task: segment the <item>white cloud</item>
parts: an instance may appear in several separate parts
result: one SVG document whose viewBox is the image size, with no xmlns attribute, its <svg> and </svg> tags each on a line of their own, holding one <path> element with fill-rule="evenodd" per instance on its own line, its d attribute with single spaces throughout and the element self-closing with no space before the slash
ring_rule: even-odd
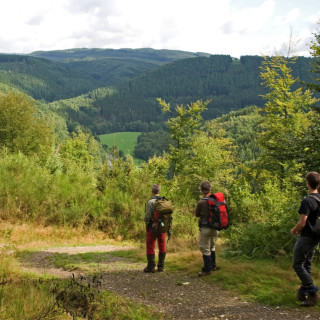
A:
<svg viewBox="0 0 320 320">
<path fill-rule="evenodd" d="M 200 51 L 216 54 L 230 54 L 234 56 L 249 54 L 259 54 L 279 47 L 288 40 L 291 26 L 305 40 L 307 34 L 312 32 L 311 27 L 320 18 L 320 13 L 313 10 L 317 5 L 317 0 L 306 0 L 300 5 L 300 1 L 280 0 L 196 0 L 78 0 L 11 0 L 4 3 L 0 12 L 0 29 L 5 31 L 0 33 L 0 52 L 29 52 L 37 50 L 43 50 L 64 49 L 76 47 L 90 47 L 113 48 L 129 47 L 133 48 L 146 47 L 186 50 L 195 52 Z"/>
</svg>

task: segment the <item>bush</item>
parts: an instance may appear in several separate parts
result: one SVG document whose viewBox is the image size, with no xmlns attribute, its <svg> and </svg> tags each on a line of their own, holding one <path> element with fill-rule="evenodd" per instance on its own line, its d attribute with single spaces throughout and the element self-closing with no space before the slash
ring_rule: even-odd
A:
<svg viewBox="0 0 320 320">
<path fill-rule="evenodd" d="M 65 223 L 76 225 L 82 223 L 89 215 L 96 216 L 100 213 L 100 206 L 97 200 L 95 187 L 92 183 L 92 178 L 83 172 L 78 172 L 74 171 L 67 174 L 58 173 L 53 175 L 46 169 L 40 166 L 36 161 L 21 154 L 14 155 L 4 155 L 0 160 L 0 190 L 1 190 L 0 203 L 1 207 L 0 218 L 15 221 L 36 221 L 42 223 L 66 224 Z"/>
<path fill-rule="evenodd" d="M 236 218 L 232 220 L 232 225 L 227 234 L 228 236 L 229 254 L 263 258 L 268 257 L 275 257 L 281 255 L 291 254 L 295 239 L 289 232 L 299 219 L 298 213 L 300 194 L 293 188 L 288 192 L 283 192 L 276 181 L 270 181 L 266 183 L 262 192 L 253 194 L 248 193 L 244 190 L 234 194 L 231 214 L 237 210 Z"/>
</svg>

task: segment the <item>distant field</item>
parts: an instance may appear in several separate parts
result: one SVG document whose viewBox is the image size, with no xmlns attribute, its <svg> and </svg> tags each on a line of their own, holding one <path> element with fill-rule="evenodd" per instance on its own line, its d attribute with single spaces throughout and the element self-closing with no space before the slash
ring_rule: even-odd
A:
<svg viewBox="0 0 320 320">
<path fill-rule="evenodd" d="M 135 158 L 133 153 L 135 145 L 137 144 L 137 137 L 142 133 L 140 132 L 117 132 L 119 133 L 114 133 L 101 135 L 99 136 L 101 143 L 106 145 L 110 147 L 116 146 L 119 150 L 122 150 L 125 154 L 129 154 L 134 157 L 135 163 L 136 164 L 143 162 L 143 160 L 136 158 Z"/>
</svg>

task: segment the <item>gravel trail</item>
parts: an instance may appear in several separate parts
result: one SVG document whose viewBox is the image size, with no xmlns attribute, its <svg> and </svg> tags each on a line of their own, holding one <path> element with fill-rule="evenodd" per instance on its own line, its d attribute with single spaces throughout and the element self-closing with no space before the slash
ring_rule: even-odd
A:
<svg viewBox="0 0 320 320">
<path fill-rule="evenodd" d="M 66 247 L 52 248 L 36 252 L 21 261 L 25 269 L 37 273 L 51 274 L 62 278 L 81 277 L 86 277 L 87 281 L 93 281 L 86 274 L 87 270 L 65 270 L 56 268 L 52 262 L 55 254 L 62 254 L 71 256 L 91 252 L 97 253 L 97 265 L 91 268 L 100 273 L 99 290 L 107 290 L 129 298 L 137 302 L 152 306 L 163 315 L 163 319 L 198 319 L 229 320 L 238 319 L 257 320 L 261 319 L 272 320 L 320 319 L 320 312 L 313 308 L 288 310 L 281 307 L 273 308 L 243 301 L 229 292 L 221 289 L 218 283 L 212 285 L 194 275 L 167 272 L 150 274 L 141 272 L 146 263 L 134 262 L 130 259 L 117 257 L 108 253 L 113 251 L 130 250 L 130 247 L 121 247 L 112 245 L 98 246 Z"/>
</svg>

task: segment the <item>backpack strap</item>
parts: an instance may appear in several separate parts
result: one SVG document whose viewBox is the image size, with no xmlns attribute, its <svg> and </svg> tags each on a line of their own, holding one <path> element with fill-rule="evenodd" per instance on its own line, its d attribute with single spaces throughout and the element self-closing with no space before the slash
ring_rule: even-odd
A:
<svg viewBox="0 0 320 320">
<path fill-rule="evenodd" d="M 309 197 L 315 199 L 318 203 L 317 213 L 317 217 L 319 217 L 320 215 L 320 199 L 316 196 L 312 194 L 313 195 L 309 195 Z M 312 226 L 308 218 L 307 220 L 308 224 L 312 231 L 313 231 L 314 226 Z"/>
<path fill-rule="evenodd" d="M 314 199 L 318 202 L 318 206 L 317 210 L 318 210 L 317 216 L 320 216 L 320 209 L 319 211 L 320 207 L 320 199 L 316 196 L 312 194 L 313 195 L 309 195 L 309 197 Z M 310 225 L 310 220 L 309 223 Z"/>
<path fill-rule="evenodd" d="M 156 200 L 163 198 L 159 196 L 153 196 L 145 202 L 145 207 L 146 207 L 147 202 L 153 199 L 158 199 Z"/>
<path fill-rule="evenodd" d="M 213 202 L 214 202 L 216 206 L 225 205 L 226 205 L 226 201 L 224 200 L 221 202 L 219 202 L 215 196 L 213 195 L 215 194 L 212 194 L 208 197 L 203 197 L 202 200 L 209 200 L 209 198 L 211 198 Z"/>
<path fill-rule="evenodd" d="M 146 212 L 146 207 L 147 203 L 151 200 L 156 199 L 157 200 L 162 198 L 159 196 L 152 196 L 150 199 L 145 202 L 145 210 Z M 152 215 L 150 222 L 149 220 L 149 224 L 152 223 L 153 218 L 154 214 L 153 212 L 153 217 Z"/>
<path fill-rule="evenodd" d="M 319 203 L 320 203 L 320 198 L 319 198 L 316 196 L 312 194 L 313 195 L 310 195 L 308 196 L 314 199 Z"/>
</svg>

